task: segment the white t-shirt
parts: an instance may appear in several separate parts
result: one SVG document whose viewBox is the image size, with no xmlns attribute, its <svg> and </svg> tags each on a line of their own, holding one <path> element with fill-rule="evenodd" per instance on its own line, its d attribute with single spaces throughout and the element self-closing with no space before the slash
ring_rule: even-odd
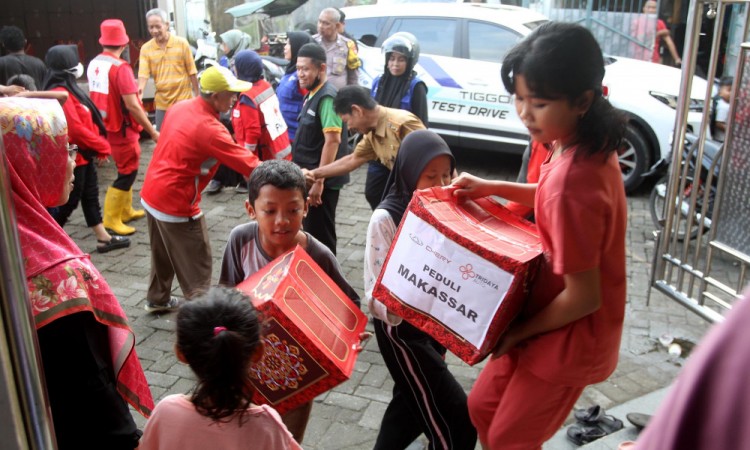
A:
<svg viewBox="0 0 750 450">
<path fill-rule="evenodd" d="M 397 230 L 397 227 L 388 211 L 384 209 L 374 209 L 367 229 L 364 268 L 364 278 L 365 296 L 367 300 L 369 310 L 373 317 L 381 320 L 395 327 L 401 323 L 402 318 L 389 312 L 384 304 L 372 296 L 373 290 L 384 264 Z"/>
<path fill-rule="evenodd" d="M 715 121 L 720 122 L 726 124 L 728 118 L 730 105 L 722 98 L 720 98 L 717 103 L 716 108 L 716 117 Z M 718 141 L 724 142 L 725 138 L 725 132 L 716 128 L 713 138 Z"/>
</svg>

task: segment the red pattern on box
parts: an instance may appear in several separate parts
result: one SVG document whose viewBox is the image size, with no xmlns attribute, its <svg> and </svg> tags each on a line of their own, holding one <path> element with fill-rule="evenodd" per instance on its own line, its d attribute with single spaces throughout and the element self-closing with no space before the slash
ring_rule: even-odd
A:
<svg viewBox="0 0 750 450">
<path fill-rule="evenodd" d="M 388 264 L 397 264 L 390 258 L 400 239 L 411 239 L 407 236 L 400 236 L 405 220 L 400 225 L 372 295 L 386 305 L 392 311 L 431 336 L 465 362 L 472 366 L 484 359 L 493 349 L 500 337 L 523 307 L 543 252 L 536 226 L 510 211 L 491 197 L 465 201 L 459 204 L 453 195 L 454 188 L 442 188 L 436 187 L 415 192 L 407 210 L 429 224 L 448 239 L 514 275 L 514 279 L 492 321 L 488 333 L 479 349 L 444 324 L 428 314 L 405 303 L 381 283 Z M 462 272 L 472 268 L 461 267 Z"/>
<path fill-rule="evenodd" d="M 302 248 L 298 246 L 293 251 L 281 256 L 238 285 L 238 289 L 250 296 L 254 305 L 263 314 L 265 350 L 263 359 L 251 368 L 251 378 L 256 390 L 253 403 L 272 405 L 280 414 L 312 400 L 318 395 L 347 380 L 351 375 L 357 356 L 355 348 L 366 325 L 367 318 L 339 287 L 332 281 Z"/>
</svg>

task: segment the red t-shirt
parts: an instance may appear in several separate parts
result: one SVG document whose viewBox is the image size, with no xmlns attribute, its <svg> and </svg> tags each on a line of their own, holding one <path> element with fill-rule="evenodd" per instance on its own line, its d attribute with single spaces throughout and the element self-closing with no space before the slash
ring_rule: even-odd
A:
<svg viewBox="0 0 750 450">
<path fill-rule="evenodd" d="M 657 19 L 656 28 L 656 34 L 654 42 L 654 47 L 652 57 L 652 62 L 659 63 L 660 61 L 660 44 L 661 38 L 659 34 L 662 31 L 667 30 L 667 27 L 664 21 L 660 19 Z"/>
<path fill-rule="evenodd" d="M 618 359 L 626 297 L 626 275 L 625 238 L 627 219 L 627 205 L 617 156 L 613 151 L 604 162 L 601 157 L 575 156 L 574 149 L 570 149 L 555 160 L 542 165 L 535 201 L 535 215 L 545 254 L 545 262 L 532 289 L 531 304 L 540 309 L 553 300 L 564 286 L 562 275 L 600 268 L 602 306 L 595 312 L 556 330 L 531 338 L 522 344 L 521 363 L 537 376 L 551 382 L 572 386 L 583 386 L 603 381 L 614 371 Z"/>
<path fill-rule="evenodd" d="M 83 104 L 71 93 L 69 93 L 69 98 L 62 106 L 68 127 L 68 134 L 69 142 L 76 145 L 82 150 L 92 150 L 96 152 L 98 157 L 107 157 L 111 152 L 110 144 L 105 137 L 99 134 L 99 129 L 94 123 L 89 109 Z M 76 159 L 77 166 L 85 165 L 89 162 L 78 153 Z M 65 87 L 60 86 L 51 90 L 55 91 L 68 92 Z"/>
<path fill-rule="evenodd" d="M 116 81 L 119 92 L 121 96 L 132 94 L 138 95 L 138 86 L 132 69 L 129 65 L 123 64 L 118 71 Z M 124 144 L 139 140 L 141 134 L 130 127 L 127 127 L 126 135 L 124 136 L 120 133 L 108 133 L 108 140 L 113 144 Z"/>
<path fill-rule="evenodd" d="M 530 156 L 527 164 L 526 183 L 533 184 L 538 182 L 542 165 L 549 155 L 549 152 L 543 144 L 535 141 L 531 141 Z M 533 214 L 533 208 L 527 206 L 516 202 L 509 201 L 505 206 L 510 210 L 520 216 L 526 218 L 532 214 Z"/>
</svg>

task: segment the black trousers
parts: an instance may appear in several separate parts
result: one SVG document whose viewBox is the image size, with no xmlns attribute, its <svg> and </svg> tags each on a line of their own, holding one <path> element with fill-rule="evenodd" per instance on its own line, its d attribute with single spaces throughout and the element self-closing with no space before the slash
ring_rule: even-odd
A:
<svg viewBox="0 0 750 450">
<path fill-rule="evenodd" d="M 137 428 L 125 401 L 117 391 L 114 371 L 111 360 L 107 327 L 98 323 L 91 312 L 80 312 L 56 320 L 38 330 L 38 335 L 48 393 L 59 450 L 76 449 L 98 449 L 129 450 L 137 447 L 142 432 Z"/>
<path fill-rule="evenodd" d="M 87 226 L 92 227 L 102 223 L 102 218 L 101 207 L 99 201 L 99 194 L 97 170 L 95 163 L 91 162 L 89 164 L 78 166 L 74 169 L 74 186 L 67 203 L 56 208 L 51 209 L 50 212 L 57 223 L 63 228 L 72 213 L 77 208 L 80 202 L 82 207 Z"/>
<path fill-rule="evenodd" d="M 245 182 L 243 177 L 240 173 L 233 170 L 227 166 L 221 164 L 212 179 L 212 180 L 220 182 L 222 186 L 228 186 L 233 187 Z"/>
<path fill-rule="evenodd" d="M 384 195 L 385 187 L 390 171 L 386 166 L 377 161 L 372 161 L 368 163 L 368 168 L 365 186 L 365 196 L 372 210 L 375 210 L 378 205 L 381 201 Z"/>
<path fill-rule="evenodd" d="M 303 221 L 303 229 L 320 241 L 325 245 L 336 255 L 336 244 L 337 240 L 335 226 L 335 221 L 336 209 L 339 199 L 340 189 L 336 189 L 324 188 L 322 194 L 322 204 L 314 207 L 309 207 L 307 215 Z"/>
<path fill-rule="evenodd" d="M 429 439 L 429 449 L 474 450 L 478 436 L 469 418 L 466 394 L 449 370 L 444 360 L 446 350 L 431 337 L 405 321 L 395 328 L 380 320 L 375 319 L 375 333 L 381 354 L 394 381 L 393 397 L 384 414 L 374 450 L 393 450 L 404 449 L 423 433 Z"/>
<path fill-rule="evenodd" d="M 124 191 L 129 191 L 133 185 L 136 179 L 138 171 L 137 170 L 127 174 L 123 174 L 119 172 L 117 178 L 113 181 L 112 187 Z"/>
</svg>

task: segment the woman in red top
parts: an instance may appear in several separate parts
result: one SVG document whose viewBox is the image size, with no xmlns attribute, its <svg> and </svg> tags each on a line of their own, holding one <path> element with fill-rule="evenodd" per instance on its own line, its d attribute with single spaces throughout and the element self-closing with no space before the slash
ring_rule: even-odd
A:
<svg viewBox="0 0 750 450">
<path fill-rule="evenodd" d="M 83 68 L 79 61 L 77 47 L 73 45 L 58 45 L 49 49 L 45 59 L 48 69 L 44 90 L 69 92 L 69 100 L 63 104 L 63 109 L 68 125 L 68 134 L 69 142 L 79 147 L 76 162 L 74 188 L 67 203 L 49 211 L 61 227 L 65 225 L 70 215 L 81 202 L 87 226 L 92 229 L 97 240 L 97 251 L 103 253 L 130 246 L 130 238 L 119 236 L 111 236 L 103 227 L 96 166 L 107 162 L 111 152 L 103 122 L 98 110 L 89 97 L 77 86 L 76 79 L 83 74 Z"/>
<path fill-rule="evenodd" d="M 155 406 L 135 349 L 135 338 L 122 308 L 107 283 L 89 259 L 44 209 L 66 203 L 73 187 L 74 151 L 66 149 L 66 125 L 60 106 L 55 102 L 25 99 L 3 98 L 0 102 L 0 129 L 5 149 L 2 153 L 7 167 L 30 303 L 34 318 L 57 443 L 59 450 L 93 448 L 124 450 L 137 447 L 140 435 L 126 401 L 140 413 L 147 417 Z"/>
<path fill-rule="evenodd" d="M 539 27 L 510 51 L 503 61 L 501 75 L 507 91 L 514 95 L 516 110 L 534 141 L 551 145 L 549 155 L 541 167 L 538 183 L 528 184 L 483 180 L 464 173 L 454 181 L 459 196 L 479 197 L 497 195 L 533 207 L 544 252 L 544 258 L 524 313 L 502 336 L 493 354 L 474 385 L 468 399 L 469 411 L 483 447 L 493 449 L 539 449 L 562 425 L 585 386 L 605 380 L 616 368 L 624 317 L 626 290 L 625 238 L 627 218 L 627 205 L 616 152 L 624 133 L 626 120 L 623 113 L 613 108 L 602 95 L 604 64 L 601 50 L 592 34 L 580 25 L 550 21 Z"/>
</svg>

